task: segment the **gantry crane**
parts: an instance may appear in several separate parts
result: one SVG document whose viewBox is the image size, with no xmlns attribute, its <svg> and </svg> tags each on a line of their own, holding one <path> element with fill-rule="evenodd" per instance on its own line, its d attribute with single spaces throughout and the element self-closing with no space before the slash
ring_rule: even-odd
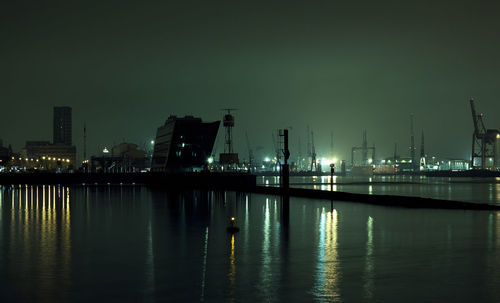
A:
<svg viewBox="0 0 500 303">
<path fill-rule="evenodd" d="M 366 166 L 372 164 L 375 160 L 375 146 L 371 147 L 368 147 L 366 129 L 363 133 L 363 139 L 362 146 L 360 147 L 352 147 L 351 154 L 351 166 L 355 166 L 354 159 L 354 153 L 359 150 L 361 150 L 362 154 L 362 158 L 361 163 L 362 166 Z M 368 150 L 369 150 L 373 151 L 372 152 L 371 162 L 368 158 Z"/>
<path fill-rule="evenodd" d="M 500 137 L 500 132 L 495 129 L 486 129 L 483 120 L 484 113 L 477 114 L 474 105 L 474 99 L 470 98 L 470 104 L 474 127 L 474 130 L 472 138 L 472 146 L 471 169 L 484 169 L 495 170 L 497 166 L 497 151 L 496 142 Z"/>
</svg>

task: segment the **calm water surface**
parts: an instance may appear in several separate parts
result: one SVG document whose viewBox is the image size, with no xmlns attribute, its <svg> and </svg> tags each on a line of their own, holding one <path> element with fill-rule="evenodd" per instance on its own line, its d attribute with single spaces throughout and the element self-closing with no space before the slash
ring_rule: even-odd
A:
<svg viewBox="0 0 500 303">
<path fill-rule="evenodd" d="M 392 208 L 353 203 L 291 198 L 289 220 L 283 216 L 280 197 L 229 192 L 164 191 L 135 186 L 75 187 L 50 186 L 0 187 L 0 302 L 87 302 L 101 300 L 116 302 L 162 302 L 166 301 L 251 302 L 500 302 L 500 212 Z M 230 216 L 235 216 L 241 231 L 234 236 L 226 232 Z"/>
<path fill-rule="evenodd" d="M 480 203 L 493 204 L 500 205 L 500 178 L 458 178 L 414 176 L 396 175 L 394 176 L 376 176 L 370 177 L 334 176 L 333 183 L 333 191 L 338 191 L 354 193 L 384 195 L 392 195 L 411 196 Z M 332 190 L 331 182 L 330 176 L 321 176 L 319 177 L 290 177 L 290 187 L 317 189 L 324 190 Z M 279 186 L 279 177 L 262 176 L 257 178 L 258 185 Z"/>
</svg>

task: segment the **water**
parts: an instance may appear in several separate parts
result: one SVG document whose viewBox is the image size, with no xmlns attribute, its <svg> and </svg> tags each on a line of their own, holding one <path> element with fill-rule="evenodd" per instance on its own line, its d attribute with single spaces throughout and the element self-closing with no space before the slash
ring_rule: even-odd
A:
<svg viewBox="0 0 500 303">
<path fill-rule="evenodd" d="M 334 180 L 333 191 L 366 194 L 411 196 L 468 202 L 500 205 L 500 178 L 460 178 L 413 176 L 395 175 L 395 176 L 351 177 L 334 176 Z M 332 190 L 330 183 L 330 176 L 323 176 L 319 177 L 290 177 L 290 187 L 326 190 Z M 262 176 L 257 178 L 258 185 L 275 186 L 279 186 L 279 177 Z"/>
<path fill-rule="evenodd" d="M 282 215 L 280 197 L 229 192 L 163 191 L 137 186 L 71 187 L 47 186 L 0 187 L 0 302 L 87 302 L 104 300 L 114 302 L 150 302 L 177 301 L 198 302 L 439 302 L 499 302 L 500 293 L 500 212 L 390 208 L 357 203 L 337 202 L 291 198 L 288 224 Z M 227 234 L 228 219 L 234 215 L 241 230 L 235 235 Z"/>
</svg>

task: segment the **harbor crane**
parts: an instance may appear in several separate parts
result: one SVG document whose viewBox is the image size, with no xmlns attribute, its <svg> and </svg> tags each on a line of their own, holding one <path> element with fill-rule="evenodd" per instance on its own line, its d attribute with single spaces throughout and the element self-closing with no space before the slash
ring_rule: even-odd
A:
<svg viewBox="0 0 500 303">
<path fill-rule="evenodd" d="M 362 157 L 361 164 L 362 166 L 366 166 L 372 164 L 375 160 L 375 146 L 371 147 L 368 147 L 366 129 L 363 133 L 363 139 L 362 146 L 360 147 L 352 147 L 351 152 L 351 166 L 355 166 L 354 157 L 355 152 L 359 150 L 362 152 Z M 371 159 L 368 158 L 368 150 L 372 151 Z"/>
<path fill-rule="evenodd" d="M 314 143 L 314 135 L 312 131 L 311 130 L 310 136 L 311 134 L 311 171 L 320 171 L 320 169 L 318 166 L 316 157 L 316 153 Z"/>
<path fill-rule="evenodd" d="M 486 129 L 483 121 L 484 113 L 477 114 L 474 105 L 474 99 L 470 98 L 470 104 L 474 127 L 474 131 L 472 137 L 472 146 L 471 169 L 480 169 L 495 170 L 497 166 L 497 141 L 500 137 L 500 132 L 495 129 Z"/>
<path fill-rule="evenodd" d="M 248 160 L 249 166 L 249 170 L 251 171 L 254 164 L 254 158 L 253 151 L 252 151 L 249 139 L 248 134 L 249 133 L 245 132 L 246 140 L 248 151 L 248 155 L 249 159 Z"/>
<path fill-rule="evenodd" d="M 274 132 L 272 134 L 273 145 L 275 152 L 276 157 L 275 170 L 278 171 L 279 169 L 280 163 L 280 149 L 279 142 L 276 140 Z"/>
</svg>

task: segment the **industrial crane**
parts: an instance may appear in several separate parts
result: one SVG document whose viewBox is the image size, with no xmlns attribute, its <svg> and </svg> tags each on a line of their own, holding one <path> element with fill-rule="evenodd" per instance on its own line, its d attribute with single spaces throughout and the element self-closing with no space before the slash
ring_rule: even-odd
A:
<svg viewBox="0 0 500 303">
<path fill-rule="evenodd" d="M 371 147 L 368 147 L 367 142 L 367 138 L 366 129 L 363 133 L 363 139 L 362 146 L 360 147 L 352 147 L 351 154 L 351 166 L 355 166 L 354 159 L 354 153 L 359 150 L 361 150 L 362 154 L 362 158 L 361 163 L 362 166 L 366 166 L 372 164 L 375 159 L 375 146 Z M 371 162 L 368 158 L 368 150 L 372 150 L 372 153 Z"/>
<path fill-rule="evenodd" d="M 275 151 L 276 157 L 275 170 L 277 171 L 279 170 L 280 162 L 280 149 L 279 144 L 276 139 L 275 136 L 274 131 L 272 134 L 273 144 Z"/>
<path fill-rule="evenodd" d="M 246 141 L 248 150 L 249 164 L 249 170 L 252 171 L 252 167 L 254 163 L 254 157 L 253 152 L 251 148 L 250 142 L 248 137 L 248 133 L 246 131 L 245 133 L 246 137 Z"/>
<path fill-rule="evenodd" d="M 314 136 L 312 130 L 311 133 L 311 171 L 318 171 L 318 167 L 316 157 L 316 155 L 314 143 Z M 313 168 L 314 166 L 314 170 Z"/>
<path fill-rule="evenodd" d="M 486 129 L 483 121 L 484 113 L 477 114 L 474 105 L 474 99 L 470 98 L 470 104 L 474 127 L 474 130 L 472 138 L 472 146 L 471 169 L 486 169 L 495 170 L 497 165 L 497 153 L 496 140 L 500 138 L 500 132 L 495 129 Z"/>
</svg>

